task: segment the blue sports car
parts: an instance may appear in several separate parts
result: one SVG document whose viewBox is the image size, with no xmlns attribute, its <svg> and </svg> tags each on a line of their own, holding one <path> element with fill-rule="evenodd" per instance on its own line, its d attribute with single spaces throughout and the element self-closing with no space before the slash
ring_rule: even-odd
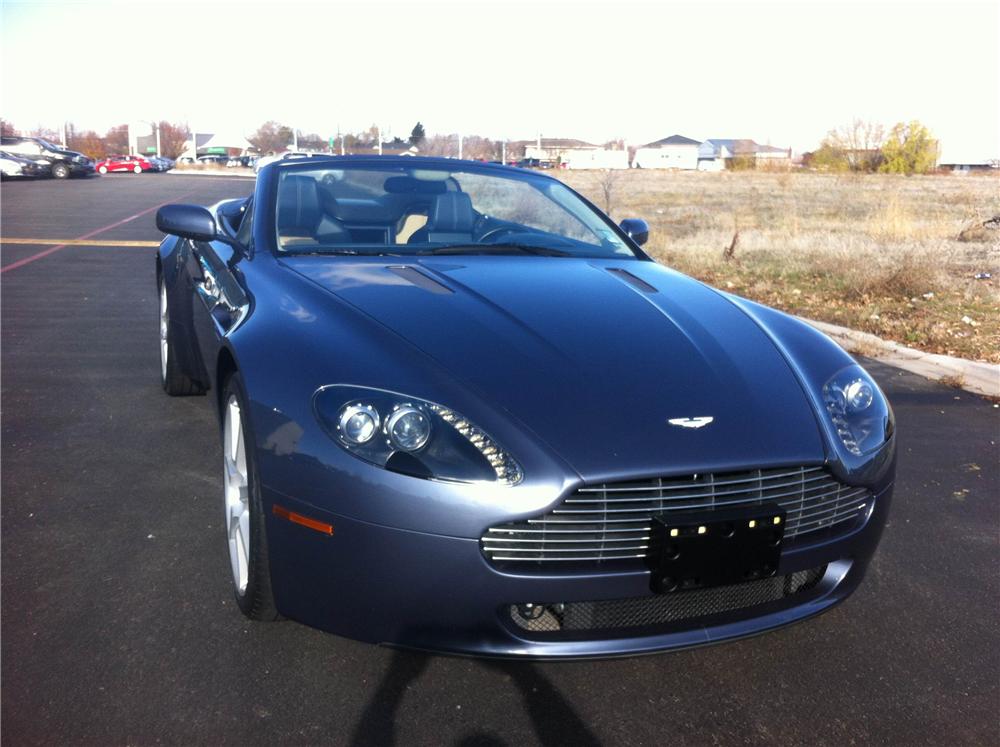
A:
<svg viewBox="0 0 1000 747">
<path fill-rule="evenodd" d="M 642 251 L 649 229 L 639 218 L 615 223 L 559 180 L 537 172 L 458 160 L 402 157 L 331 157 L 277 162 L 262 169 L 251 197 L 210 206 L 172 205 L 159 209 L 156 226 L 167 235 L 156 254 L 162 384 L 168 395 L 208 394 L 218 410 L 222 437 L 225 534 L 236 601 L 245 615 L 258 621 L 285 617 L 359 640 L 438 651 L 508 657 L 572 658 L 637 654 L 709 643 L 758 633 L 822 613 L 858 587 L 876 547 L 889 509 L 895 470 L 894 420 L 888 401 L 868 373 L 829 339 L 795 318 L 704 285 L 654 262 Z"/>
</svg>

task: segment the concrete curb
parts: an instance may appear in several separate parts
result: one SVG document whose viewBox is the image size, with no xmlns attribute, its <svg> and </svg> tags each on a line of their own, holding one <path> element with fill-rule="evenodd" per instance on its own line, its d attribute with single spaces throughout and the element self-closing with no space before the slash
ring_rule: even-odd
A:
<svg viewBox="0 0 1000 747">
<path fill-rule="evenodd" d="M 246 178 L 255 179 L 257 174 L 249 173 L 234 173 L 220 170 L 216 171 L 179 169 L 172 169 L 164 173 L 173 175 L 186 176 L 198 176 L 228 178 Z"/>
<path fill-rule="evenodd" d="M 886 363 L 933 380 L 950 379 L 952 383 L 967 391 L 995 398 L 1000 398 L 1000 365 L 973 361 L 943 355 L 927 353 L 886 340 L 869 333 L 862 332 L 820 321 L 799 317 L 804 321 L 826 334 L 848 351 L 870 356 Z"/>
</svg>

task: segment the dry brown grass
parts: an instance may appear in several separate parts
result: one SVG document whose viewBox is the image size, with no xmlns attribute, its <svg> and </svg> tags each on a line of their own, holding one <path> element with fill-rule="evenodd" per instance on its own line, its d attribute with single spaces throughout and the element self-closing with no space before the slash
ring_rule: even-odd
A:
<svg viewBox="0 0 1000 747">
<path fill-rule="evenodd" d="M 1000 230 L 984 231 L 980 241 L 958 241 L 962 229 L 1000 213 L 1000 180 L 996 176 L 970 177 L 945 176 L 831 175 L 807 173 L 706 173 L 639 170 L 622 172 L 616 181 L 612 214 L 614 218 L 643 217 L 651 224 L 651 238 L 646 250 L 660 261 L 714 285 L 792 312 L 862 330 L 924 350 L 1000 363 Z M 603 202 L 599 171 L 563 171 L 557 175 L 597 203 Z M 722 256 L 738 230 L 740 238 L 730 262 Z M 991 280 L 975 280 L 975 274 L 991 272 Z"/>
</svg>

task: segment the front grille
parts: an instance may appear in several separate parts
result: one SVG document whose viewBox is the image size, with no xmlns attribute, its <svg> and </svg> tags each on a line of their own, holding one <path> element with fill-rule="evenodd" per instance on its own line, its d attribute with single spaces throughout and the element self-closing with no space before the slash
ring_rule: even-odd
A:
<svg viewBox="0 0 1000 747">
<path fill-rule="evenodd" d="M 481 536 L 481 548 L 488 559 L 499 564 L 577 563 L 587 565 L 628 562 L 650 555 L 652 516 L 673 511 L 710 510 L 719 507 L 746 507 L 773 501 L 786 511 L 785 541 L 856 519 L 869 506 L 873 496 L 867 488 L 849 487 L 839 482 L 822 466 L 712 473 L 582 486 L 550 512 L 538 517 L 491 527 Z"/>
<path fill-rule="evenodd" d="M 756 607 L 766 603 L 779 601 L 817 587 L 826 572 L 826 565 L 786 575 L 717 587 L 626 599 L 534 605 L 530 604 L 513 604 L 506 608 L 511 620 L 521 629 L 538 634 L 570 633 L 584 631 L 616 631 L 632 628 L 645 628 Z"/>
</svg>

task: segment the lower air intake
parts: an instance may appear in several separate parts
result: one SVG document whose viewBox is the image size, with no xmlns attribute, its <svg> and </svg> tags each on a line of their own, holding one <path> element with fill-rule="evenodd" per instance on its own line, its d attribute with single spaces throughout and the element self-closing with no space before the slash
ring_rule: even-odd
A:
<svg viewBox="0 0 1000 747">
<path fill-rule="evenodd" d="M 826 571 L 826 565 L 786 575 L 718 587 L 625 599 L 562 603 L 509 605 L 508 612 L 511 619 L 520 629 L 539 634 L 552 634 L 588 631 L 619 631 L 635 628 L 643 628 L 741 610 L 785 599 L 812 589 L 818 585 Z"/>
</svg>

